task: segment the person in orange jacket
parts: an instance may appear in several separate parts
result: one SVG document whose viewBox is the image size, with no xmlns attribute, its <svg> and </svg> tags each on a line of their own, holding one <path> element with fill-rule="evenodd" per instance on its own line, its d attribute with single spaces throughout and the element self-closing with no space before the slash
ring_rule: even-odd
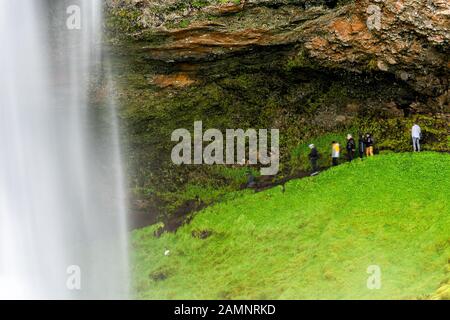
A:
<svg viewBox="0 0 450 320">
<path fill-rule="evenodd" d="M 367 133 L 365 139 L 364 143 L 365 143 L 366 152 L 366 156 L 369 157 L 374 156 L 374 140 L 371 135 L 372 134 Z"/>
</svg>

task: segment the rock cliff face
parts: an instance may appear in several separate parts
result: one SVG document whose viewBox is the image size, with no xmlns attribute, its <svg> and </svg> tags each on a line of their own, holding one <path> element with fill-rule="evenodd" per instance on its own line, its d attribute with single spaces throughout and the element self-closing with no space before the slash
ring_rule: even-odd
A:
<svg viewBox="0 0 450 320">
<path fill-rule="evenodd" d="M 177 203 L 181 188 L 190 183 L 200 184 L 214 180 L 228 186 L 233 184 L 211 168 L 177 168 L 170 163 L 171 133 L 176 128 L 191 128 L 194 120 L 203 120 L 205 127 L 220 128 L 279 128 L 281 136 L 281 158 L 283 175 L 304 167 L 307 160 L 297 147 L 325 134 L 334 133 L 340 135 L 370 131 L 375 135 L 378 150 L 410 151 L 409 130 L 413 122 L 418 121 L 423 128 L 425 145 L 431 150 L 448 150 L 450 44 L 450 3 L 446 0 L 314 0 L 107 0 L 106 25 L 118 79 L 118 95 L 124 107 L 123 114 L 129 133 L 133 186 L 146 194 L 159 195 L 158 203 Z"/>
<path fill-rule="evenodd" d="M 150 58 L 170 62 L 212 60 L 226 55 L 251 50 L 264 50 L 268 47 L 288 46 L 290 57 L 306 56 L 321 68 L 338 68 L 358 73 L 362 73 L 372 69 L 391 74 L 422 94 L 431 97 L 436 104 L 441 107 L 448 102 L 448 91 L 450 24 L 450 3 L 445 0 L 408 0 L 314 1 L 272 1 L 266 0 L 232 1 L 134 1 L 110 1 L 111 7 L 134 11 L 134 30 L 127 34 L 139 40 L 152 36 L 159 39 L 159 43 L 144 46 Z M 191 80 L 180 83 L 192 84 Z"/>
<path fill-rule="evenodd" d="M 442 96 L 448 90 L 449 53 L 450 29 L 450 7 L 448 1 L 358 1 L 353 5 L 349 5 L 343 8 L 309 23 L 301 28 L 305 38 L 305 45 L 313 58 L 318 60 L 325 65 L 335 65 L 358 72 L 362 72 L 367 64 L 384 72 L 391 73 L 401 80 L 409 84 L 417 91 L 433 97 Z"/>
</svg>

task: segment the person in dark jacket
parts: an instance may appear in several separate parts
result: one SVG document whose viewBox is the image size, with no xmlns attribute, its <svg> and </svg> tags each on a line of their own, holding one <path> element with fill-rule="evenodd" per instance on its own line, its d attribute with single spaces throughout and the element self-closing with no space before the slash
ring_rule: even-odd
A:
<svg viewBox="0 0 450 320">
<path fill-rule="evenodd" d="M 247 179 L 247 183 L 246 187 L 248 188 L 252 188 L 256 186 L 256 180 L 252 170 L 250 167 L 250 161 L 246 161 L 247 166 L 246 171 Z"/>
<path fill-rule="evenodd" d="M 317 162 L 319 158 L 319 154 L 317 148 L 313 145 L 315 144 L 310 144 L 309 147 L 311 150 L 308 156 L 311 164 L 312 170 L 312 171 L 311 175 L 315 175 L 318 173 L 318 169 Z"/>
<path fill-rule="evenodd" d="M 358 147 L 359 155 L 360 159 L 363 159 L 365 153 L 365 149 L 364 138 L 362 134 L 359 134 L 358 143 Z"/>
<path fill-rule="evenodd" d="M 366 156 L 369 157 L 374 156 L 374 141 L 371 135 L 372 134 L 367 133 L 364 142 L 366 150 Z"/>
<path fill-rule="evenodd" d="M 347 137 L 347 146 L 346 144 L 347 156 L 349 162 L 353 161 L 355 152 L 356 150 L 356 144 L 351 134 L 348 134 Z"/>
</svg>

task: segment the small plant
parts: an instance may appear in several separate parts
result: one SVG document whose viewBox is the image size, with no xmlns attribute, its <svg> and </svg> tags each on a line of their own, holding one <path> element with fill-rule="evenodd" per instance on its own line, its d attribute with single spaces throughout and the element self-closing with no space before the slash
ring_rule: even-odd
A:
<svg viewBox="0 0 450 320">
<path fill-rule="evenodd" d="M 190 23 L 190 21 L 186 19 L 182 20 L 179 24 L 179 28 L 185 28 L 189 27 Z"/>
<path fill-rule="evenodd" d="M 196 9 L 200 9 L 209 5 L 209 2 L 206 0 L 194 0 L 192 3 L 192 7 Z"/>
</svg>

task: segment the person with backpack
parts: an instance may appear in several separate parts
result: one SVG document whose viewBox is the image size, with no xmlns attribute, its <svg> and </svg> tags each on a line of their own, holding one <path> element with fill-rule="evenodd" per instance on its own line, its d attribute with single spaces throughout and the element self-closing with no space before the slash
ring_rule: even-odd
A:
<svg viewBox="0 0 450 320">
<path fill-rule="evenodd" d="M 332 164 L 333 166 L 337 166 L 338 164 L 338 160 L 340 156 L 340 146 L 338 142 L 334 141 L 332 143 L 332 155 L 331 153 L 332 159 Z"/>
<path fill-rule="evenodd" d="M 415 152 L 421 152 L 420 147 L 421 133 L 421 129 L 419 125 L 415 124 L 414 124 L 411 131 L 413 146 L 414 153 Z"/>
<path fill-rule="evenodd" d="M 365 151 L 365 145 L 364 140 L 365 140 L 362 134 L 359 134 L 358 143 L 358 147 L 359 155 L 360 159 L 363 159 Z"/>
<path fill-rule="evenodd" d="M 348 134 L 347 137 L 347 146 L 346 144 L 347 156 L 349 162 L 353 161 L 355 152 L 356 150 L 356 144 L 351 134 Z"/>
<path fill-rule="evenodd" d="M 311 164 L 312 169 L 311 176 L 315 175 L 318 173 L 318 169 L 317 162 L 319 158 L 319 154 L 317 149 L 314 144 L 310 144 L 309 147 L 311 151 L 310 152 L 308 156 Z"/>
<path fill-rule="evenodd" d="M 366 156 L 369 157 L 374 156 L 374 140 L 371 135 L 372 134 L 367 133 L 364 142 L 366 150 Z"/>
</svg>

